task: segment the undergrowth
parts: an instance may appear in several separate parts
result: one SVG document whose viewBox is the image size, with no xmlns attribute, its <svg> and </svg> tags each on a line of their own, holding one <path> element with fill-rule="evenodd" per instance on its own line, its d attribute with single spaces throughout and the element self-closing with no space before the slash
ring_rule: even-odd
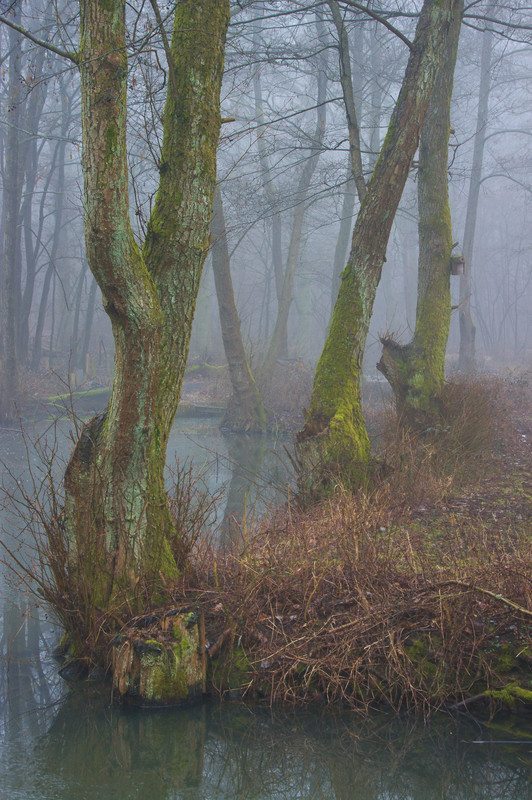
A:
<svg viewBox="0 0 532 800">
<path fill-rule="evenodd" d="M 396 422 L 389 413 L 384 417 L 378 458 L 385 464 L 371 489 L 352 494 L 339 487 L 333 496 L 306 511 L 298 507 L 297 498 L 251 530 L 243 525 L 241 541 L 231 552 L 221 552 L 203 532 L 214 508 L 186 467 L 177 474 L 173 510 L 183 538 L 179 557 L 189 562 L 177 583 L 169 585 L 163 605 L 134 618 L 127 602 L 100 609 L 89 606 L 90 588 L 76 584 L 76 558 L 64 531 L 62 501 L 51 466 L 16 498 L 16 511 L 25 518 L 34 546 L 29 563 L 14 547 L 9 550 L 11 567 L 51 607 L 75 644 L 74 657 L 88 664 L 108 665 L 109 646 L 116 632 L 142 628 L 144 635 L 163 636 L 160 620 L 173 608 L 195 605 L 205 618 L 213 688 L 223 693 L 227 689 L 273 702 L 304 703 L 316 700 L 342 704 L 361 711 L 383 704 L 396 710 L 415 709 L 425 714 L 442 707 L 466 705 L 479 696 L 492 703 L 501 701 L 505 687 L 518 685 L 521 693 L 505 691 L 520 703 L 531 698 L 528 672 L 532 661 L 528 637 L 531 616 L 529 505 L 525 487 L 530 477 L 530 430 L 523 428 L 523 409 L 529 399 L 524 388 L 450 384 L 446 391 L 446 414 L 439 429 L 412 433 Z"/>
</svg>

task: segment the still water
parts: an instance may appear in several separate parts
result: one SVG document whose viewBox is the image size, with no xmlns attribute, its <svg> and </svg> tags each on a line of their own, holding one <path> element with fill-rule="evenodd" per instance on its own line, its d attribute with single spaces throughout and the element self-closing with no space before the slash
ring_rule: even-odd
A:
<svg viewBox="0 0 532 800">
<path fill-rule="evenodd" d="M 530 748 L 525 744 L 499 741 L 508 737 L 467 720 L 440 719 L 426 726 L 377 714 L 364 724 L 352 716 L 319 710 L 289 713 L 214 701 L 193 708 L 151 712 L 111 707 L 108 692 L 91 683 L 68 686 L 59 676 L 51 654 L 59 633 L 48 616 L 3 573 L 0 578 L 0 800 L 189 800 L 458 800 L 527 800 L 530 796 Z M 219 538 L 234 536 L 242 516 L 279 500 L 289 475 L 283 440 L 221 435 L 217 419 L 178 419 L 173 431 L 168 460 L 191 458 L 211 490 L 224 490 L 216 524 Z M 0 431 L 0 457 L 12 473 L 3 477 L 6 485 L 29 481 L 28 457 L 36 466 L 39 459 L 17 431 Z M 40 422 L 27 431 L 29 439 L 56 439 L 48 423 Z M 61 424 L 57 432 L 59 455 L 68 453 L 68 430 Z M 7 536 L 15 521 L 4 515 L 2 536 Z"/>
</svg>

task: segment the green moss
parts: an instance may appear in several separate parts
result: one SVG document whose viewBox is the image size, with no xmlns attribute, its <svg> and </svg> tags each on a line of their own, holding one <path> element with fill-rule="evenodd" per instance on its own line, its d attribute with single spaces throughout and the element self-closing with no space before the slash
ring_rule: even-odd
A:
<svg viewBox="0 0 532 800">
<path fill-rule="evenodd" d="M 222 691 L 237 692 L 249 683 L 253 670 L 251 663 L 243 648 L 240 646 L 232 650 L 223 654 L 220 658 L 214 659 L 210 664 L 210 682 L 217 691 Z"/>
<path fill-rule="evenodd" d="M 116 124 L 109 124 L 105 132 L 107 152 L 108 157 L 114 157 L 117 146 L 118 140 L 118 129 Z"/>
<path fill-rule="evenodd" d="M 504 674 L 510 672 L 516 668 L 516 659 L 513 650 L 508 643 L 504 643 L 497 654 L 494 664 L 494 667 L 498 673 Z"/>
<path fill-rule="evenodd" d="M 204 683 L 203 664 L 199 650 L 199 633 L 194 614 L 177 615 L 172 628 L 173 641 L 162 641 L 152 638 L 117 644 L 113 657 L 114 684 L 121 694 L 135 701 L 145 704 L 170 705 L 182 703 L 201 695 Z"/>
<path fill-rule="evenodd" d="M 484 695 L 488 698 L 496 701 L 509 709 L 514 709 L 519 705 L 523 705 L 532 708 L 532 690 L 525 688 L 517 683 L 512 682 L 499 689 L 492 689 L 484 691 Z"/>
</svg>

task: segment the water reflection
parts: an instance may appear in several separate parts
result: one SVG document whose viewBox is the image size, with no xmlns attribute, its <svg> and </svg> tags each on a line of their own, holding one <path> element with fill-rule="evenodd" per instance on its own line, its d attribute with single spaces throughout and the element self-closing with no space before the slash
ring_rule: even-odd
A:
<svg viewBox="0 0 532 800">
<path fill-rule="evenodd" d="M 46 733 L 25 746 L 20 742 L 16 758 L 5 764 L 7 796 L 46 800 L 152 798 L 156 800 L 272 800 L 306 798 L 316 800 L 431 800 L 445 797 L 454 800 L 526 800 L 529 775 L 525 759 L 509 747 L 468 744 L 476 730 L 465 726 L 459 728 L 450 720 L 439 721 L 428 729 L 382 718 L 362 728 L 353 718 L 305 712 L 272 716 L 269 711 L 230 704 L 220 706 L 214 703 L 178 711 L 151 712 L 111 708 L 101 693 L 76 690 L 60 707 Z"/>
<path fill-rule="evenodd" d="M 109 693 L 94 683 L 69 688 L 59 676 L 51 654 L 58 635 L 43 612 L 17 588 L 4 582 L 0 597 L 0 798 L 8 800 L 125 800 L 133 797 L 157 800 L 297 800 L 430 800 L 444 798 L 454 800 L 525 800 L 528 796 L 527 747 L 471 743 L 475 738 L 487 739 L 487 731 L 445 719 L 425 728 L 378 716 L 363 726 L 350 715 L 341 716 L 314 711 L 271 715 L 268 710 L 214 702 L 190 709 L 159 712 L 138 711 L 111 707 Z M 274 453 L 275 443 L 256 437 L 222 437 L 213 422 L 187 420 L 173 430 L 172 450 L 201 462 L 220 454 L 209 474 L 212 488 L 227 485 L 227 500 L 221 528 L 222 543 L 231 541 L 246 509 L 275 497 L 276 485 L 283 483 L 282 462 Z M 5 443 L 15 472 L 24 466 L 22 442 L 14 438 Z"/>
</svg>

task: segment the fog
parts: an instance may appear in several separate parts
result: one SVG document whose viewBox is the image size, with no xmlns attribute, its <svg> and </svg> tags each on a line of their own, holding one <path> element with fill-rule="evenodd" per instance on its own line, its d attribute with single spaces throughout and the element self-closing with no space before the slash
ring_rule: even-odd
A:
<svg viewBox="0 0 532 800">
<path fill-rule="evenodd" d="M 255 363 L 263 356 L 277 320 L 282 277 L 291 258 L 295 258 L 293 287 L 290 291 L 287 345 L 278 351 L 277 358 L 301 360 L 312 370 L 324 343 L 338 277 L 347 259 L 350 234 L 359 204 L 350 174 L 348 132 L 340 82 L 336 29 L 327 7 L 323 11 L 323 32 L 317 36 L 315 3 L 234 3 L 228 39 L 222 95 L 223 124 L 218 157 L 218 172 L 226 224 L 232 278 L 244 342 Z M 57 393 L 59 379 L 74 388 L 108 384 L 113 368 L 113 337 L 84 251 L 79 76 L 73 66 L 4 25 L 1 29 L 0 138 L 1 165 L 2 321 L 4 360 L 15 357 L 17 390 L 37 397 Z M 531 342 L 531 131 L 529 19 L 519 6 L 473 4 L 461 33 L 452 104 L 448 170 L 455 252 L 467 252 L 470 292 L 463 276 L 452 276 L 453 314 L 447 352 L 448 369 L 458 366 L 460 307 L 469 302 L 476 331 L 476 367 L 481 370 L 522 370 L 530 366 Z M 161 109 L 167 82 L 163 43 L 150 13 L 140 13 L 133 5 L 128 8 L 130 45 L 128 142 L 131 194 L 131 219 L 138 237 L 143 237 L 157 182 L 161 129 Z M 391 31 L 359 10 L 344 8 L 356 107 L 358 111 L 364 176 L 370 177 L 402 79 L 409 48 Z M 373 376 L 380 353 L 379 337 L 388 332 L 408 342 L 415 319 L 417 258 L 417 164 L 414 160 L 394 224 L 373 314 L 365 361 L 365 373 Z M 61 49 L 77 41 L 77 11 L 74 3 L 23 2 L 3 8 L 38 38 L 45 38 Z M 192 363 L 224 364 L 224 359 L 211 257 L 207 257 L 198 298 L 189 356 Z M 407 35 L 413 36 L 415 3 L 389 15 Z M 323 100 L 318 107 L 317 73 L 322 67 L 326 76 Z M 322 114 L 322 129 L 316 137 L 318 113 Z M 482 21 L 483 14 L 498 21 Z"/>
</svg>

